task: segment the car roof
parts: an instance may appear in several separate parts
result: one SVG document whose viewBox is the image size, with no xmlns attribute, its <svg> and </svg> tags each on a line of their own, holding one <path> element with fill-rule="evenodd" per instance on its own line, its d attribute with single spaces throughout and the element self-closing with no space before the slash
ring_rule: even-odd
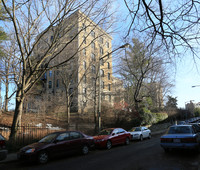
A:
<svg viewBox="0 0 200 170">
<path fill-rule="evenodd" d="M 58 134 L 68 132 L 76 132 L 83 133 L 79 131 L 71 130 L 73 131 L 58 131 L 51 133 L 48 134 Z"/>
<path fill-rule="evenodd" d="M 173 125 L 169 127 L 175 127 L 186 126 L 190 126 L 191 127 L 193 125 L 189 124 L 185 124 L 181 125 Z"/>
</svg>

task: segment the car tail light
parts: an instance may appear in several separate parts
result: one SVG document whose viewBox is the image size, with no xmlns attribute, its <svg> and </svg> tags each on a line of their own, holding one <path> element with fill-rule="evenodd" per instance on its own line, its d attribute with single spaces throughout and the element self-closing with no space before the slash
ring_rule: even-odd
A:
<svg viewBox="0 0 200 170">
<path fill-rule="evenodd" d="M 185 143 L 197 143 L 197 139 L 195 138 L 185 138 L 180 140 L 182 141 L 180 142 Z"/>
<path fill-rule="evenodd" d="M 172 139 L 170 138 L 160 138 L 160 142 L 164 143 L 168 143 L 172 142 Z"/>
<path fill-rule="evenodd" d="M 0 142 L 0 148 L 4 148 L 5 146 L 5 141 L 3 140 L 1 141 Z"/>
</svg>

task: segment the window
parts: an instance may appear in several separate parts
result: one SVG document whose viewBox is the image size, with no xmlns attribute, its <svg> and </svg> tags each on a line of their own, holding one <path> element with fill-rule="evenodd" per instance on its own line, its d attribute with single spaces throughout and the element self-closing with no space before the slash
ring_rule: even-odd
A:
<svg viewBox="0 0 200 170">
<path fill-rule="evenodd" d="M 99 40 L 100 43 L 103 44 L 103 37 L 100 37 Z"/>
<path fill-rule="evenodd" d="M 84 47 L 83 51 L 83 55 L 86 56 L 86 49 Z"/>
<path fill-rule="evenodd" d="M 103 57 L 100 61 L 100 63 L 103 67 L 104 63 L 104 61 Z"/>
<path fill-rule="evenodd" d="M 111 84 L 108 84 L 108 90 L 111 91 Z"/>
<path fill-rule="evenodd" d="M 51 36 L 50 40 L 51 38 L 51 42 L 52 40 L 53 42 L 54 36 Z"/>
<path fill-rule="evenodd" d="M 87 65 L 86 67 L 86 61 L 83 61 L 83 68 L 86 70 Z"/>
<path fill-rule="evenodd" d="M 52 70 L 50 70 L 49 73 L 49 77 L 52 77 Z"/>
<path fill-rule="evenodd" d="M 83 88 L 83 94 L 86 94 L 87 92 L 87 88 Z"/>
<path fill-rule="evenodd" d="M 91 53 L 91 59 L 92 61 L 96 61 L 95 54 L 93 53 Z"/>
<path fill-rule="evenodd" d="M 102 69 L 101 68 L 100 73 L 101 77 L 104 77 L 104 70 Z"/>
<path fill-rule="evenodd" d="M 111 95 L 109 95 L 109 102 L 111 102 Z"/>
<path fill-rule="evenodd" d="M 108 64 L 108 69 L 110 69 L 110 63 L 108 61 L 107 66 Z"/>
<path fill-rule="evenodd" d="M 93 64 L 92 69 L 92 73 L 96 73 L 96 68 Z"/>
<path fill-rule="evenodd" d="M 108 80 L 110 80 L 110 73 L 108 73 Z"/>
<path fill-rule="evenodd" d="M 78 132 L 70 132 L 70 139 L 78 139 L 83 137 L 82 134 L 81 134 Z"/>
<path fill-rule="evenodd" d="M 103 49 L 104 48 L 100 47 L 100 55 L 103 55 Z"/>
<path fill-rule="evenodd" d="M 123 129 L 119 128 L 119 133 L 124 133 L 126 131 Z"/>
<path fill-rule="evenodd" d="M 109 42 L 106 42 L 106 47 L 109 48 Z"/>
<path fill-rule="evenodd" d="M 69 91 L 70 96 L 73 92 L 73 88 L 70 88 Z"/>
<path fill-rule="evenodd" d="M 87 79 L 86 80 L 86 75 L 84 75 L 83 78 L 83 82 L 86 83 Z"/>
<path fill-rule="evenodd" d="M 49 81 L 49 89 L 52 88 L 52 81 Z"/>
<path fill-rule="evenodd" d="M 57 89 L 59 86 L 59 79 L 57 79 L 56 84 Z"/>
<path fill-rule="evenodd" d="M 103 90 L 105 86 L 103 80 L 101 83 L 101 87 Z"/>
<path fill-rule="evenodd" d="M 95 49 L 95 43 L 93 41 L 91 44 L 91 47 L 94 51 Z"/>
<path fill-rule="evenodd" d="M 92 29 L 91 34 L 91 36 L 95 38 L 95 33 Z"/>
<path fill-rule="evenodd" d="M 56 139 L 58 141 L 63 141 L 71 139 L 70 138 L 70 137 L 69 133 L 63 133 L 59 135 Z"/>
</svg>

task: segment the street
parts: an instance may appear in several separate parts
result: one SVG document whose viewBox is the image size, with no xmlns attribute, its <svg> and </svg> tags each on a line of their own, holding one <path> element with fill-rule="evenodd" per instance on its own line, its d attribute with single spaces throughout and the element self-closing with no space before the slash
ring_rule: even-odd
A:
<svg viewBox="0 0 200 170">
<path fill-rule="evenodd" d="M 18 162 L 15 162 L 7 164 L 0 164 L 0 170 L 20 169 L 25 170 L 50 170 L 48 169 L 55 170 L 67 170 L 65 169 L 72 170 L 198 170 L 200 167 L 200 154 L 196 154 L 192 151 L 173 151 L 167 154 L 164 151 L 160 146 L 159 136 L 155 137 L 152 137 L 152 139 L 147 139 L 141 142 L 131 142 L 131 144 L 127 146 L 123 145 L 124 146 L 118 146 L 114 147 L 110 150 L 99 150 L 91 151 L 87 156 L 82 156 L 78 155 L 68 156 L 64 158 L 58 158 L 50 161 L 44 165 L 39 165 L 34 163 L 30 164 L 22 164 Z"/>
</svg>

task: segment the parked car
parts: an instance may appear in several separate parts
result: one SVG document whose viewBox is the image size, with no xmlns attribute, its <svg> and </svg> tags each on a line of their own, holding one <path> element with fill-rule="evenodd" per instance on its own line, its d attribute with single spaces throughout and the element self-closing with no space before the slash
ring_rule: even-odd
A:
<svg viewBox="0 0 200 170">
<path fill-rule="evenodd" d="M 145 138 L 149 138 L 150 140 L 151 136 L 151 130 L 146 127 L 134 127 L 129 131 L 131 134 L 131 139 L 134 140 L 140 140 L 141 141 Z"/>
<path fill-rule="evenodd" d="M 177 124 L 180 125 L 186 124 L 186 122 L 184 121 L 178 121 Z"/>
<path fill-rule="evenodd" d="M 161 136 L 160 140 L 160 144 L 163 149 L 167 152 L 171 150 L 172 149 L 193 149 L 197 151 L 199 150 L 200 146 L 200 134 L 195 128 L 193 125 L 174 125 L 170 127 L 165 135 Z"/>
<path fill-rule="evenodd" d="M 7 158 L 7 153 L 8 151 L 6 149 L 6 141 L 4 137 L 0 134 L 0 161 L 1 161 Z"/>
<path fill-rule="evenodd" d="M 200 132 L 200 127 L 199 123 L 191 123 L 189 124 L 193 125 L 196 130 L 196 131 Z"/>
<path fill-rule="evenodd" d="M 120 144 L 124 144 L 128 145 L 130 142 L 131 137 L 130 133 L 125 130 L 121 128 L 107 128 L 109 129 L 105 129 L 100 132 L 97 136 L 94 136 L 95 144 L 96 147 L 98 148 L 102 148 L 111 149 L 112 146 Z"/>
<path fill-rule="evenodd" d="M 94 147 L 94 141 L 93 137 L 89 136 L 77 131 L 66 131 L 64 132 L 58 132 L 52 133 L 46 136 L 39 141 L 37 142 L 24 147 L 18 152 L 18 159 L 27 161 L 28 160 L 37 161 L 42 164 L 47 162 L 51 157 L 58 156 L 68 154 L 75 152 L 80 152 L 85 155 L 88 154 L 90 148 Z"/>
</svg>

